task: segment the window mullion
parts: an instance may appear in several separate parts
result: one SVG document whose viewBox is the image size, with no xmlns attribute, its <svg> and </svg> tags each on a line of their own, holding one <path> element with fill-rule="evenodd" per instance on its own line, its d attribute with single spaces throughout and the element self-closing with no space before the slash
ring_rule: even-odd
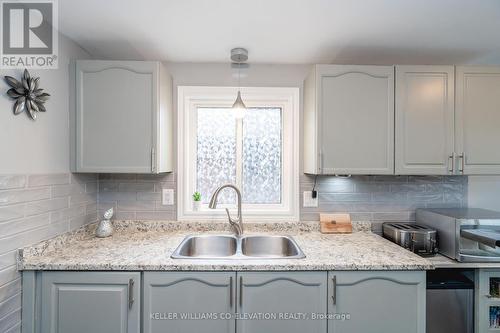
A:
<svg viewBox="0 0 500 333">
<path fill-rule="evenodd" d="M 236 119 L 235 124 L 236 122 L 236 179 L 236 184 L 241 190 L 242 188 L 243 170 L 243 119 Z"/>
</svg>

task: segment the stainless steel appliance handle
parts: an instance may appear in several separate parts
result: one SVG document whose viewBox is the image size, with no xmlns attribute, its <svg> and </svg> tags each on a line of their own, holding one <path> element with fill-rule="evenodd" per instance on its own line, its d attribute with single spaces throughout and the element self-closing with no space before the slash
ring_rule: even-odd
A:
<svg viewBox="0 0 500 333">
<path fill-rule="evenodd" d="M 480 230 L 482 229 L 462 229 L 460 232 L 461 237 L 471 240 L 475 241 L 493 248 L 500 246 L 500 236 L 497 232 L 486 229 Z"/>
</svg>

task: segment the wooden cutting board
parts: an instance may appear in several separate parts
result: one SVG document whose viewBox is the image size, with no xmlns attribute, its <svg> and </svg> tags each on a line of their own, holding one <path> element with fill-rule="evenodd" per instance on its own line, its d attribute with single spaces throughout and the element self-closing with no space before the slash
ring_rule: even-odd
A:
<svg viewBox="0 0 500 333">
<path fill-rule="evenodd" d="M 350 214 L 339 213 L 333 214 L 326 214 L 320 213 L 320 229 L 321 233 L 333 234 L 346 233 L 352 233 L 352 226 L 351 221 Z"/>
</svg>

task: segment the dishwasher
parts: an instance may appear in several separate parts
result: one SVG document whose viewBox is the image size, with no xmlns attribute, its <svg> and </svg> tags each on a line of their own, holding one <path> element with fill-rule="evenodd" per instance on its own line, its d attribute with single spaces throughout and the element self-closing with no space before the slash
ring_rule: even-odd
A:
<svg viewBox="0 0 500 333">
<path fill-rule="evenodd" d="M 441 333 L 445 332 L 462 333 L 473 333 L 474 327 L 474 271 L 469 269 L 435 269 L 437 270 L 427 272 L 426 333 Z"/>
</svg>

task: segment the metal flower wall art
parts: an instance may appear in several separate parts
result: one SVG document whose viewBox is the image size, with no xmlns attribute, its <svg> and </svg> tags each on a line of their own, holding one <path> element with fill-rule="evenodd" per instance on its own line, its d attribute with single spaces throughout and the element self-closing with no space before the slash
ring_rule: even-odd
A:
<svg viewBox="0 0 500 333">
<path fill-rule="evenodd" d="M 27 69 L 25 69 L 21 82 L 10 76 L 5 76 L 5 80 L 11 88 L 7 91 L 7 95 L 16 100 L 13 109 L 14 114 L 17 115 L 25 111 L 27 112 L 31 119 L 36 120 L 38 112 L 45 112 L 46 110 L 44 104 L 48 99 L 50 95 L 43 92 L 43 89 L 39 88 L 40 77 L 31 77 Z"/>
</svg>

